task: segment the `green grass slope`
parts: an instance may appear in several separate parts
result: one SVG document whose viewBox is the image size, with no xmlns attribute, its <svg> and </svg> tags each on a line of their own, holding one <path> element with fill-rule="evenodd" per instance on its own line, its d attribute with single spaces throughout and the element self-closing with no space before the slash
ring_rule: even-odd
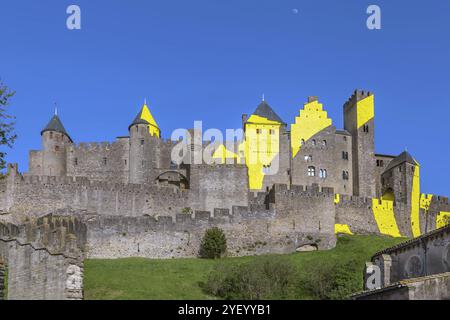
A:
<svg viewBox="0 0 450 320">
<path fill-rule="evenodd" d="M 86 260 L 84 285 L 85 291 L 85 299 L 92 300 L 106 299 L 111 300 L 144 299 L 148 300 L 157 299 L 167 300 L 172 299 L 188 300 L 193 299 L 215 299 L 203 293 L 198 283 L 203 282 L 217 263 L 236 264 L 260 258 L 261 257 L 241 257 L 239 258 L 228 258 L 219 260 L 185 259 L 158 260 L 139 258 L 132 258 L 112 260 Z M 379 236 L 339 236 L 336 248 L 326 251 L 298 253 L 276 256 L 280 259 L 290 260 L 299 270 L 306 269 L 310 266 L 325 262 L 342 261 L 356 261 L 360 271 L 354 274 L 354 281 L 359 281 L 362 288 L 362 272 L 365 264 L 375 252 L 406 240 L 403 238 L 394 238 Z"/>
</svg>

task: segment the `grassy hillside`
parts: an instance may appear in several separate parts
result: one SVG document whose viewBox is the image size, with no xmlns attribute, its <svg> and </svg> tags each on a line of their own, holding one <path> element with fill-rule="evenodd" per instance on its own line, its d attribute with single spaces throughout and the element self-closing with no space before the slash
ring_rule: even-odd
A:
<svg viewBox="0 0 450 320">
<path fill-rule="evenodd" d="M 237 264 L 255 259 L 260 259 L 260 257 L 243 257 L 241 258 L 229 258 L 218 260 L 187 259 L 156 260 L 140 258 L 133 258 L 113 260 L 85 260 L 85 298 L 90 300 L 105 299 L 211 299 L 215 298 L 204 294 L 198 283 L 204 281 L 216 264 Z M 324 262 L 343 261 L 356 261 L 359 272 L 354 273 L 354 281 L 359 281 L 362 288 L 362 273 L 365 262 L 376 252 L 384 248 L 392 246 L 406 240 L 379 236 L 341 236 L 335 249 L 327 251 L 300 253 L 276 256 L 277 258 L 290 260 L 299 270 L 306 269 L 310 266 L 320 264 Z"/>
</svg>

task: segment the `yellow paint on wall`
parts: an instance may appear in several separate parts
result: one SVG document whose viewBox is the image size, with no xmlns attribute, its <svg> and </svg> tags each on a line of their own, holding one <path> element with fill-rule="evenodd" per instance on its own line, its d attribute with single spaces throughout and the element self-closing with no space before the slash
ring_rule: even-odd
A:
<svg viewBox="0 0 450 320">
<path fill-rule="evenodd" d="M 226 163 L 226 159 L 237 159 L 238 157 L 239 156 L 235 153 L 228 150 L 224 145 L 225 144 L 221 144 L 214 152 L 212 157 L 214 158 L 212 159 L 219 159 L 223 162 L 220 163 Z"/>
<path fill-rule="evenodd" d="M 390 191 L 386 191 L 382 196 L 381 199 L 384 200 L 393 201 L 395 200 L 395 196 L 393 191 L 392 190 L 388 190 Z"/>
<path fill-rule="evenodd" d="M 421 194 L 420 203 L 420 208 L 426 210 L 428 210 L 430 206 L 433 196 L 432 194 Z"/>
<path fill-rule="evenodd" d="M 411 216 L 410 218 L 413 237 L 417 237 L 421 235 L 420 222 L 420 205 L 421 201 L 420 186 L 420 165 L 416 162 L 414 169 L 413 181 L 412 181 L 411 204 Z"/>
<path fill-rule="evenodd" d="M 374 95 L 371 95 L 357 102 L 357 123 L 358 129 L 368 122 L 372 119 L 374 118 Z"/>
<path fill-rule="evenodd" d="M 148 107 L 147 104 L 143 104 L 145 105 L 142 108 L 141 115 L 141 119 L 147 121 L 149 124 L 149 131 L 151 135 L 151 136 L 155 136 L 160 137 L 160 130 L 157 124 Z"/>
<path fill-rule="evenodd" d="M 353 234 L 350 229 L 348 225 L 346 224 L 335 224 L 335 234 L 344 234 L 353 235 Z"/>
<path fill-rule="evenodd" d="M 380 233 L 394 237 L 401 237 L 396 221 L 394 213 L 393 201 L 386 200 L 382 200 L 374 198 L 372 201 L 372 208 L 375 220 L 378 226 Z"/>
<path fill-rule="evenodd" d="M 306 142 L 312 137 L 324 129 L 332 125 L 332 120 L 328 117 L 327 112 L 323 110 L 323 105 L 316 101 L 304 104 L 304 109 L 300 110 L 299 115 L 295 119 L 295 123 L 291 125 L 291 138 L 292 156 L 295 157 L 300 150 L 302 142 L 302 140 Z"/>
<path fill-rule="evenodd" d="M 444 227 L 448 225 L 450 221 L 450 212 L 441 212 L 437 215 L 436 222 L 436 229 L 438 229 Z"/>
<path fill-rule="evenodd" d="M 339 204 L 340 202 L 340 194 L 335 194 L 334 198 L 334 202 L 335 204 Z"/>
<path fill-rule="evenodd" d="M 263 186 L 263 182 L 265 174 L 264 167 L 268 167 L 279 153 L 279 138 L 281 122 L 270 120 L 261 116 L 253 115 L 247 120 L 245 127 L 245 143 L 244 148 L 245 158 L 245 162 L 248 169 L 249 183 L 249 188 L 252 190 L 261 190 Z"/>
</svg>

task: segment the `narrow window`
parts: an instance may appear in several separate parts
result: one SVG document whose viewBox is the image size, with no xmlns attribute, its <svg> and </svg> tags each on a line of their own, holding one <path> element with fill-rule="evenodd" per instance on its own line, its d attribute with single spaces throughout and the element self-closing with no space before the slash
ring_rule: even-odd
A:
<svg viewBox="0 0 450 320">
<path fill-rule="evenodd" d="M 103 165 L 105 165 L 106 167 L 107 163 L 107 159 L 105 156 L 103 159 Z"/>
<path fill-rule="evenodd" d="M 270 129 L 269 133 L 270 131 L 270 135 L 274 135 L 275 134 L 275 130 L 271 129 Z"/>
<path fill-rule="evenodd" d="M 261 129 L 256 129 L 256 133 L 259 134 L 261 134 Z"/>
<path fill-rule="evenodd" d="M 343 140 L 346 141 L 347 141 L 347 137 L 345 136 L 343 136 Z"/>
<path fill-rule="evenodd" d="M 343 175 L 343 180 L 349 180 L 349 175 L 348 171 L 343 171 L 342 177 Z"/>
<path fill-rule="evenodd" d="M 55 146 L 55 151 L 59 151 L 59 149 L 60 151 L 59 146 Z"/>
<path fill-rule="evenodd" d="M 314 138 L 312 141 L 312 145 L 315 146 L 316 146 L 316 141 Z"/>
<path fill-rule="evenodd" d="M 325 148 L 327 145 L 327 141 L 325 140 L 323 140 L 322 143 Z"/>
<path fill-rule="evenodd" d="M 310 166 L 309 168 L 308 166 L 308 176 L 313 177 L 315 176 L 316 172 L 315 173 L 315 168 L 314 166 Z"/>
<path fill-rule="evenodd" d="M 303 139 L 301 139 L 301 145 L 302 147 L 305 143 L 305 140 Z"/>
<path fill-rule="evenodd" d="M 77 166 L 78 164 L 78 158 L 75 158 L 74 161 L 74 165 Z"/>
<path fill-rule="evenodd" d="M 127 161 L 128 160 L 124 159 L 124 164 L 127 165 Z"/>
<path fill-rule="evenodd" d="M 145 145 L 144 144 L 144 139 L 140 139 L 142 140 L 139 142 L 141 142 L 141 146 Z"/>
</svg>

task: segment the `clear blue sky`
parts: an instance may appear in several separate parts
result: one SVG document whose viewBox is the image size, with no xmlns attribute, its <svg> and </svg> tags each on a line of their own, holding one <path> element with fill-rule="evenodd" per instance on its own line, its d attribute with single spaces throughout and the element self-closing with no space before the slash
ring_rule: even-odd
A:
<svg viewBox="0 0 450 320">
<path fill-rule="evenodd" d="M 291 123 L 309 95 L 318 95 L 338 128 L 343 127 L 342 106 L 355 88 L 373 90 L 376 95 L 376 153 L 398 154 L 407 148 L 422 165 L 422 191 L 450 195 L 449 141 L 450 107 L 450 2 L 445 0 L 407 1 L 347 0 L 343 1 L 257 0 L 166 0 L 162 1 L 88 0 L 0 1 L 0 78 L 17 92 L 11 109 L 17 117 L 18 140 L 8 157 L 9 162 L 18 162 L 22 171 L 28 170 L 27 150 L 40 148 L 40 131 L 52 116 L 55 102 L 59 104 L 59 115 L 74 141 L 113 141 L 116 136 L 127 135 L 127 128 L 146 97 L 164 136 L 168 137 L 174 128 L 192 128 L 194 120 L 203 120 L 205 128 L 239 128 L 241 123 L 241 113 L 253 113 L 264 92 L 268 102 L 287 123 Z M 82 9 L 82 31 L 69 31 L 66 27 L 66 7 L 77 3 Z M 378 4 L 382 10 L 382 31 L 369 31 L 366 27 L 366 8 L 371 4 Z"/>
</svg>

